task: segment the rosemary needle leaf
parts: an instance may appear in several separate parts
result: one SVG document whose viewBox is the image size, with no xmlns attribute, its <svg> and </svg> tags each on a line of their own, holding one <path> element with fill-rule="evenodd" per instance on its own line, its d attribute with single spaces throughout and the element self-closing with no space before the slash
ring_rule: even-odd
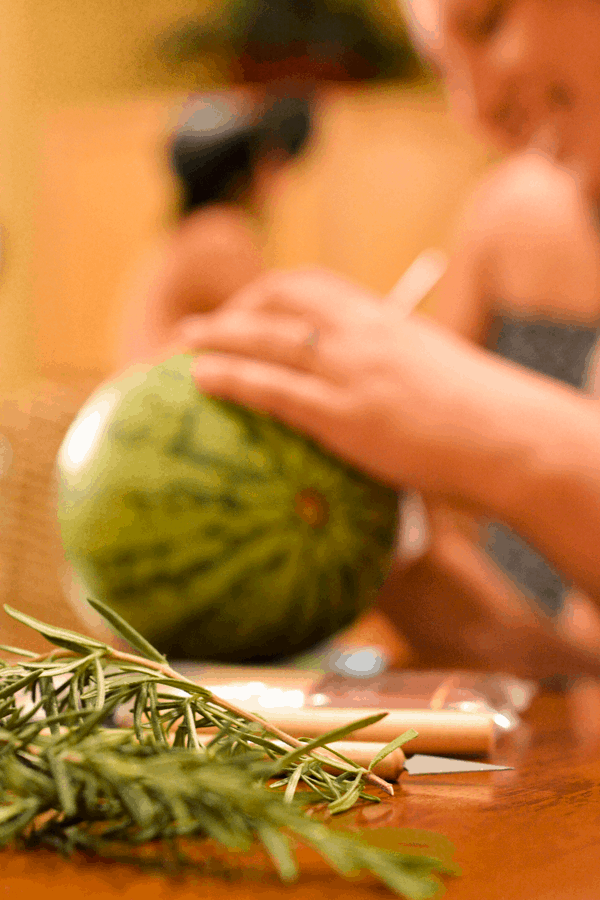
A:
<svg viewBox="0 0 600 900">
<path fill-rule="evenodd" d="M 137 739 L 142 744 L 144 743 L 144 739 L 142 718 L 146 705 L 148 694 L 148 684 L 146 683 L 141 684 L 135 700 L 133 716 L 133 723 Z"/>
<path fill-rule="evenodd" d="M 0 650 L 5 651 L 17 656 L 27 658 L 34 659 L 39 655 L 31 651 L 20 648 L 15 647 L 8 645 L 0 644 Z"/>
<path fill-rule="evenodd" d="M 301 747 L 297 748 L 283 756 L 274 767 L 273 774 L 279 773 L 282 769 L 294 763 L 312 750 L 332 742 L 341 740 L 355 731 L 376 723 L 386 716 L 388 712 L 383 712 L 362 719 L 355 722 L 329 732 L 326 734 L 305 743 Z"/>
<path fill-rule="evenodd" d="M 371 761 L 368 768 L 370 770 L 391 753 L 402 746 L 410 740 L 411 740 L 418 736 L 418 732 L 414 729 L 410 729 L 383 747 Z"/>
<path fill-rule="evenodd" d="M 103 708 L 93 710 L 87 713 L 84 722 L 79 726 L 74 728 L 62 738 L 65 742 L 73 745 L 80 741 L 106 720 L 118 705 L 119 706 L 124 698 L 123 694 L 117 694 L 108 701 Z"/>
<path fill-rule="evenodd" d="M 138 632 L 117 613 L 109 607 L 95 598 L 88 597 L 87 600 L 94 610 L 100 614 L 112 627 L 115 631 L 143 656 L 153 661 L 165 664 L 167 661 L 166 657 L 157 650 Z"/>
<path fill-rule="evenodd" d="M 354 806 L 360 795 L 362 787 L 362 773 L 358 773 L 347 792 L 341 797 L 328 805 L 329 813 L 336 814 L 346 811 Z"/>
<path fill-rule="evenodd" d="M 287 784 L 284 796 L 284 802 L 289 803 L 293 801 L 297 788 L 307 766 L 307 763 L 303 763 L 294 771 Z"/>
<path fill-rule="evenodd" d="M 185 724 L 188 738 L 188 746 L 192 746 L 194 749 L 199 750 L 200 746 L 198 739 L 196 727 L 190 703 L 186 701 L 184 705 Z"/>
<path fill-rule="evenodd" d="M 149 686 L 148 695 L 150 711 L 150 722 L 154 738 L 159 745 L 168 746 L 168 743 L 164 733 L 162 727 L 158 714 L 157 705 L 157 694 L 156 685 L 153 681 Z"/>
<path fill-rule="evenodd" d="M 106 691 L 106 683 L 103 669 L 98 657 L 95 657 L 93 662 L 97 693 L 95 706 L 97 710 L 103 710 L 105 705 Z"/>
<path fill-rule="evenodd" d="M 18 800 L 0 808 L 0 826 L 12 819 L 14 819 L 21 814 L 25 808 L 29 809 L 29 805 L 23 800 Z"/>
<path fill-rule="evenodd" d="M 48 768 L 54 780 L 60 805 L 64 814 L 69 817 L 74 816 L 77 810 L 77 804 L 74 790 L 68 774 L 66 763 L 60 756 L 56 756 L 52 753 L 47 753 Z"/>
<path fill-rule="evenodd" d="M 282 881 L 287 883 L 294 882 L 297 878 L 299 873 L 297 863 L 292 854 L 289 839 L 277 828 L 271 825 L 257 825 L 258 836 L 274 864 Z"/>
<path fill-rule="evenodd" d="M 0 686 L 0 700 L 6 697 L 15 695 L 19 691 L 27 687 L 32 683 L 37 681 L 41 675 L 37 669 L 32 672 L 29 672 L 19 679 L 9 682 L 3 686 Z"/>
<path fill-rule="evenodd" d="M 427 900 L 437 894 L 441 885 L 437 878 L 431 877 L 426 869 L 422 874 L 417 869 L 411 870 L 411 865 L 397 866 L 391 861 L 371 852 L 371 848 L 361 848 L 360 853 L 361 860 L 364 866 L 375 874 L 396 893 L 417 900 Z"/>
<path fill-rule="evenodd" d="M 5 604 L 4 611 L 13 618 L 35 630 L 52 643 L 75 652 L 88 651 L 93 648 L 108 649 L 107 645 L 89 637 L 85 637 L 69 630 L 60 628 L 46 624 L 32 617 L 20 612 Z"/>
<path fill-rule="evenodd" d="M 93 662 L 101 654 L 97 651 L 87 656 L 68 660 L 58 660 L 45 666 L 45 673 L 53 677 L 63 675 L 76 669 L 85 668 L 86 665 Z M 21 664 L 24 669 L 35 671 L 39 671 L 39 663 L 24 661 Z"/>
</svg>

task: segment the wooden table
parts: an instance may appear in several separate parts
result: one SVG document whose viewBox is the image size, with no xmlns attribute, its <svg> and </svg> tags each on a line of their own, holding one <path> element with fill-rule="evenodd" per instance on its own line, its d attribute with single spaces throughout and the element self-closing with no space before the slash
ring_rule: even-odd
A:
<svg viewBox="0 0 600 900">
<path fill-rule="evenodd" d="M 339 827 L 369 832 L 369 838 L 381 845 L 393 847 L 400 829 L 428 829 L 445 835 L 455 847 L 455 857 L 464 875 L 446 879 L 446 900 L 596 900 L 600 895 L 600 686 L 585 683 L 563 695 L 546 693 L 537 698 L 520 729 L 498 746 L 492 761 L 516 767 L 514 771 L 409 777 L 404 773 L 393 800 L 351 812 L 337 820 Z M 236 859 L 230 879 L 209 875 L 185 875 L 178 879 L 165 873 L 144 873 L 125 865 L 80 859 L 66 861 L 48 851 L 15 852 L 7 849 L 1 853 L 0 900 L 22 900 L 35 894 L 47 900 L 73 900 L 81 898 L 136 900 L 219 900 L 226 898 L 273 900 L 378 900 L 394 896 L 370 878 L 349 883 L 336 875 L 312 852 L 301 850 L 299 854 L 303 874 L 297 884 L 283 887 L 262 857 Z"/>
</svg>

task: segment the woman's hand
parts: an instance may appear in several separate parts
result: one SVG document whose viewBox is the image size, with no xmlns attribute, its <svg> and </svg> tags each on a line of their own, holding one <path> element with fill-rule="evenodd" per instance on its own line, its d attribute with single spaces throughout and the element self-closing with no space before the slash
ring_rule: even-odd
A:
<svg viewBox="0 0 600 900">
<path fill-rule="evenodd" d="M 272 272 L 248 285 L 215 312 L 188 319 L 180 327 L 179 338 L 189 349 L 219 351 L 199 355 L 194 372 L 200 390 L 272 414 L 379 479 L 397 487 L 409 484 L 434 490 L 440 483 L 440 474 L 448 469 L 445 452 L 452 442 L 454 396 L 459 395 L 463 381 L 464 356 L 478 352 L 420 315 L 407 316 L 401 301 L 386 300 L 330 272 L 314 269 L 289 272 Z"/>
</svg>

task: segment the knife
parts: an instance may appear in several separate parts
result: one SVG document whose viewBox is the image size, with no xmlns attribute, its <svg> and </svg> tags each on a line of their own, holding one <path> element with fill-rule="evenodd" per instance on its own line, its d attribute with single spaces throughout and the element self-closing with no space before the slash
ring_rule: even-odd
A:
<svg viewBox="0 0 600 900">
<path fill-rule="evenodd" d="M 446 773 L 475 772 L 513 770 L 514 767 L 495 765 L 471 761 L 466 761 L 431 755 L 416 754 L 405 760 L 404 768 L 410 776 L 416 775 Z"/>
</svg>

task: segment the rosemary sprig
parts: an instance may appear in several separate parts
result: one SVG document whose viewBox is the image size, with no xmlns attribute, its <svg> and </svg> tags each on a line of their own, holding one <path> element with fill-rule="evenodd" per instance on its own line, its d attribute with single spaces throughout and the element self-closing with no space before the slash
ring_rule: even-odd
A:
<svg viewBox="0 0 600 900">
<path fill-rule="evenodd" d="M 308 803 L 325 802 L 333 814 L 349 809 L 360 799 L 379 802 L 380 798 L 364 790 L 368 783 L 393 793 L 385 781 L 328 749 L 326 745 L 382 716 L 370 717 L 307 743 L 292 737 L 253 713 L 241 710 L 175 672 L 162 655 L 102 603 L 89 601 L 141 655 L 122 652 L 92 638 L 45 624 L 5 605 L 7 614 L 44 635 L 56 648 L 39 656 L 11 647 L 10 652 L 22 656 L 18 663 L 3 663 L 0 672 L 0 847 L 16 841 L 27 847 L 42 843 L 68 853 L 78 849 L 111 856 L 117 847 L 129 849 L 150 841 L 162 845 L 191 836 L 210 837 L 229 849 L 248 849 L 258 839 L 285 883 L 298 877 L 290 834 L 314 848 L 343 875 L 369 870 L 398 894 L 413 900 L 435 896 L 442 886 L 434 873 L 460 874 L 455 864 L 441 859 L 381 850 L 330 828 L 306 814 Z M 125 703 L 133 708 L 132 728 L 109 728 L 111 715 Z M 389 752 L 415 735 L 413 731 L 389 744 Z M 208 742 L 198 739 L 203 728 L 216 730 Z M 180 861 L 189 861 L 180 846 Z"/>
</svg>

